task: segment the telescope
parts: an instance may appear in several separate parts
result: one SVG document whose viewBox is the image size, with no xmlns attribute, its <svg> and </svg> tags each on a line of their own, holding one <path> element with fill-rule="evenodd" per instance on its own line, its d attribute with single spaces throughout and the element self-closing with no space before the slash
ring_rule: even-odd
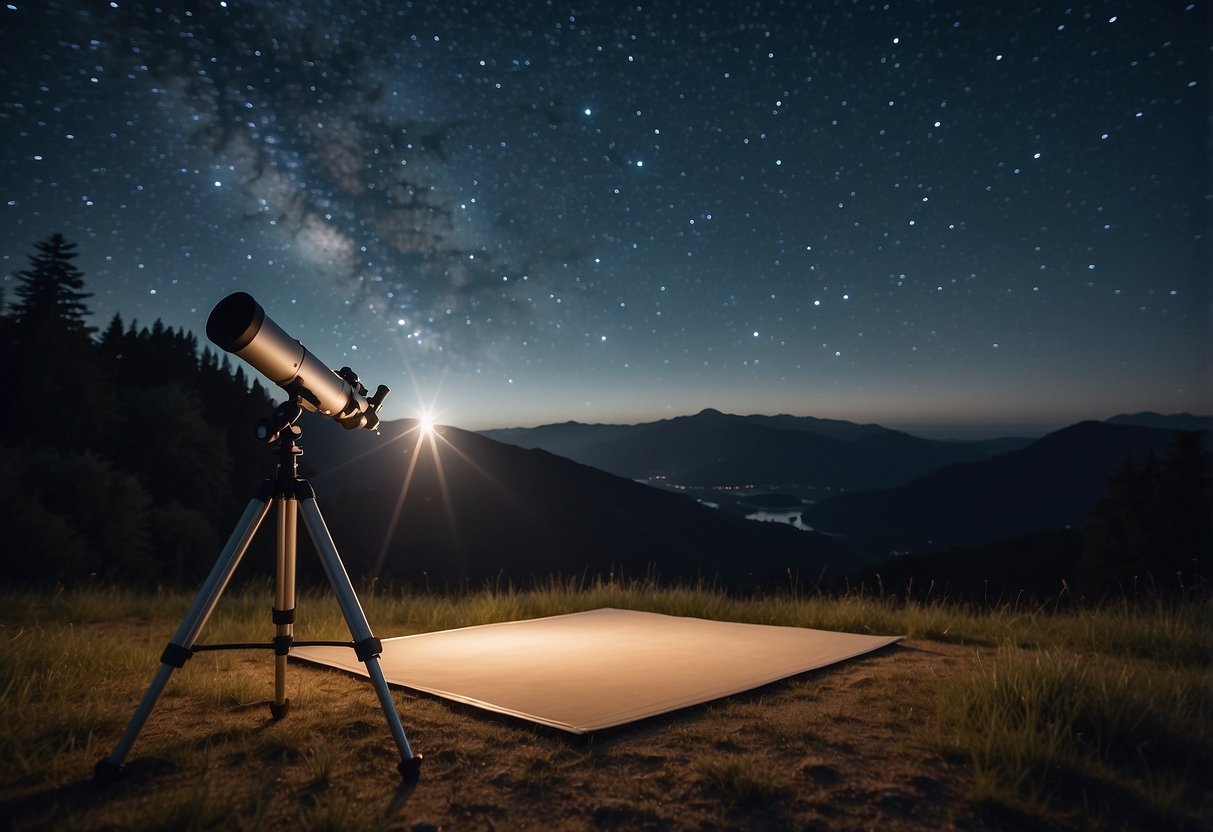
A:
<svg viewBox="0 0 1213 832">
<path fill-rule="evenodd" d="M 206 325 L 206 336 L 220 348 L 241 358 L 287 392 L 303 409 L 329 416 L 347 429 L 364 428 L 377 431 L 379 420 L 377 412 L 389 392 L 386 386 L 380 385 L 370 397 L 354 371 L 348 367 L 333 371 L 274 322 L 252 296 L 244 292 L 236 292 L 224 298 L 213 308 Z M 259 426 L 257 432 L 268 434 L 260 438 L 271 440 L 270 429 Z"/>
<path fill-rule="evenodd" d="M 287 661 L 292 646 L 321 645 L 351 647 L 371 679 L 401 758 L 397 768 L 406 781 L 417 781 L 422 758 L 410 747 L 379 662 L 383 644 L 373 633 L 317 504 L 312 485 L 298 474 L 300 428 L 296 423 L 305 409 L 329 416 L 348 429 L 378 427 L 377 412 L 389 391 L 382 384 L 370 398 L 350 367 L 333 372 L 268 317 L 262 307 L 247 293 L 237 292 L 221 300 L 210 313 L 206 328 L 207 337 L 222 349 L 241 358 L 284 389 L 291 398 L 278 406 L 274 420 L 262 420 L 257 426 L 258 439 L 277 445 L 279 460 L 276 475 L 264 481 L 247 506 L 190 609 L 161 656 L 161 667 L 110 756 L 97 762 L 93 780 L 102 785 L 121 775 L 124 761 L 174 671 L 199 651 L 266 648 L 275 653 L 274 699 L 269 704 L 272 719 L 284 719 L 289 709 L 286 684 Z M 277 632 L 272 642 L 223 644 L 198 644 L 197 640 L 272 505 L 277 511 L 277 554 L 273 622 Z M 301 515 L 350 631 L 350 642 L 295 641 L 293 628 L 296 621 L 296 544 L 297 516 Z"/>
</svg>

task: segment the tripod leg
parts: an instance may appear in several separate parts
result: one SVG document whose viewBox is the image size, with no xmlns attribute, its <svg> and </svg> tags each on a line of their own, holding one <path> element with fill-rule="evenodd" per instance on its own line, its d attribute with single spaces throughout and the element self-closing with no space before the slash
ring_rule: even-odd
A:
<svg viewBox="0 0 1213 832">
<path fill-rule="evenodd" d="M 270 710 L 275 720 L 285 717 L 289 708 L 289 701 L 286 697 L 286 678 L 287 660 L 293 637 L 293 627 L 296 617 L 296 561 L 297 501 L 294 495 L 276 496 L 274 501 L 277 506 L 277 541 L 276 594 L 272 620 L 276 626 L 275 649 L 275 691 Z"/>
<path fill-rule="evenodd" d="M 249 503 L 188 612 L 161 656 L 161 666 L 110 756 L 96 764 L 94 775 L 96 782 L 107 782 L 117 776 L 126 757 L 174 670 L 182 666 L 192 654 L 191 649 L 211 614 L 268 511 L 269 501 L 256 496 Z"/>
<path fill-rule="evenodd" d="M 354 647 L 358 657 L 366 666 L 401 757 L 398 769 L 406 781 L 418 779 L 422 757 L 413 753 L 410 747 L 389 689 L 379 664 L 379 656 L 382 650 L 381 642 L 374 637 L 341 559 L 313 496 L 304 496 L 298 503 L 306 527 L 318 553 L 354 641 Z"/>
</svg>

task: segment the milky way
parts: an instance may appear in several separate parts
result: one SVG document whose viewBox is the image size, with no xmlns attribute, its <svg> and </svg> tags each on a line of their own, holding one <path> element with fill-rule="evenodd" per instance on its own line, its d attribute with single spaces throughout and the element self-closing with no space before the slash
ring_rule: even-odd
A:
<svg viewBox="0 0 1213 832">
<path fill-rule="evenodd" d="M 202 332 L 208 310 L 229 291 L 246 290 L 319 357 L 394 388 L 388 415 L 405 417 L 432 403 L 443 421 L 476 427 L 564 420 L 633 421 L 716 407 L 737 412 L 787 412 L 896 424 L 935 423 L 1043 427 L 1130 410 L 1210 411 L 1210 16 L 1208 3 L 995 4 L 721 3 L 228 3 L 12 3 L 0 10 L 3 156 L 1 250 L 7 299 L 34 241 L 59 230 L 78 244 L 98 327 L 112 315 Z"/>
</svg>

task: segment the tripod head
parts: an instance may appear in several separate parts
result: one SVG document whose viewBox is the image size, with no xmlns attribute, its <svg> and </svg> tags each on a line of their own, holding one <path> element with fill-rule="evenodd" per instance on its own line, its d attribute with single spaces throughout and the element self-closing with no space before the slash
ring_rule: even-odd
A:
<svg viewBox="0 0 1213 832">
<path fill-rule="evenodd" d="M 303 413 L 303 408 L 297 396 L 278 405 L 272 418 L 259 419 L 255 426 L 255 433 L 258 439 L 268 444 L 272 444 L 284 438 L 292 442 L 301 436 L 302 430 L 296 423 Z M 287 437 L 282 437 L 285 432 Z"/>
</svg>

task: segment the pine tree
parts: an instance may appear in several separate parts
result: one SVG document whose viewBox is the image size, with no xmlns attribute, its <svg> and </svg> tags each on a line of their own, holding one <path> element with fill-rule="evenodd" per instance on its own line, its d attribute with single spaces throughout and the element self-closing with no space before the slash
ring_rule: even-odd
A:
<svg viewBox="0 0 1213 832">
<path fill-rule="evenodd" d="M 1213 497 L 1211 493 L 1211 477 L 1213 473 L 1213 457 L 1206 448 L 1202 434 L 1197 432 L 1177 432 L 1167 449 L 1155 483 L 1152 510 L 1155 516 L 1159 546 L 1157 568 L 1160 575 L 1190 587 L 1213 578 L 1209 568 L 1213 562 Z"/>
<path fill-rule="evenodd" d="M 0 366 L 11 367 L 16 357 L 13 341 L 13 323 L 9 313 L 4 287 L 0 285 Z"/>
<path fill-rule="evenodd" d="M 46 240 L 34 244 L 39 253 L 29 256 L 30 268 L 19 272 L 20 282 L 14 292 L 19 298 L 13 305 L 12 315 L 14 322 L 20 329 L 31 332 L 41 332 L 48 328 L 59 331 L 87 336 L 95 331 L 84 322 L 88 309 L 84 302 L 91 294 L 82 291 L 84 284 L 82 272 L 71 262 L 77 257 L 76 244 L 67 242 L 61 234 L 55 232 Z"/>
<path fill-rule="evenodd" d="M 1152 454 L 1140 465 L 1128 458 L 1108 476 L 1106 492 L 1091 512 L 1085 531 L 1082 561 L 1083 581 L 1086 591 L 1093 595 L 1115 592 L 1129 592 L 1138 581 L 1145 581 L 1149 576 L 1151 539 L 1149 510 L 1151 505 L 1151 488 L 1156 462 Z"/>
<path fill-rule="evenodd" d="M 103 352 L 108 356 L 117 356 L 121 355 L 124 336 L 123 322 L 119 313 L 115 313 L 109 324 L 103 332 L 100 341 Z"/>
<path fill-rule="evenodd" d="M 68 242 L 57 232 L 34 246 L 37 252 L 29 257 L 29 268 L 18 272 L 15 299 L 5 320 L 6 348 L 6 368 L 10 382 L 31 402 L 37 403 L 26 419 L 12 420 L 0 434 L 18 441 L 42 442 L 61 447 L 104 446 L 111 427 L 115 406 L 111 369 L 101 361 L 91 336 L 96 330 L 87 324 L 88 310 L 83 275 L 72 261 L 77 257 L 75 244 Z"/>
</svg>

